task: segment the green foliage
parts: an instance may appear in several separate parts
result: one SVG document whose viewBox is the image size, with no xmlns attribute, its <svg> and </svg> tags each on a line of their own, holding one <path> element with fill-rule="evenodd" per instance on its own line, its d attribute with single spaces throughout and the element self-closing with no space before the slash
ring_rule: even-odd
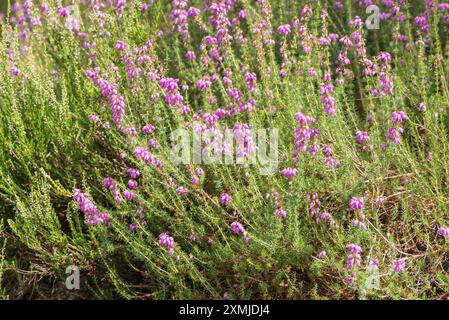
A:
<svg viewBox="0 0 449 320">
<path fill-rule="evenodd" d="M 248 123 L 254 127 L 279 129 L 279 152 L 285 154 L 278 169 L 296 166 L 299 174 L 291 181 L 279 175 L 260 175 L 261 165 L 212 165 L 203 167 L 205 174 L 198 187 L 192 187 L 186 196 L 179 195 L 174 188 L 165 188 L 170 176 L 177 185 L 189 186 L 194 173 L 195 165 L 174 165 L 170 160 L 170 133 L 184 126 L 186 120 L 162 99 L 152 98 L 163 93 L 157 81 L 138 76 L 131 87 L 120 53 L 114 48 L 116 40 L 125 40 L 131 48 L 142 46 L 160 30 L 168 29 L 171 4 L 167 1 L 156 1 L 145 14 L 130 4 L 120 20 L 113 9 L 104 9 L 104 22 L 110 35 L 106 36 L 98 26 L 98 17 L 84 17 L 83 27 L 95 40 L 95 49 L 82 49 L 82 41 L 71 32 L 54 12 L 55 4 L 50 4 L 50 13 L 55 20 L 42 20 L 42 26 L 31 30 L 25 54 L 17 26 L 1 24 L 0 60 L 14 63 L 26 77 L 11 77 L 8 63 L 0 64 L 0 292 L 2 298 L 33 298 L 220 299 L 225 291 L 234 299 L 258 298 L 263 299 L 439 299 L 449 295 L 447 241 L 437 235 L 438 227 L 449 225 L 448 110 L 447 26 L 438 20 L 431 21 L 429 46 L 406 45 L 392 39 L 390 30 L 414 37 L 411 19 L 402 24 L 388 19 L 378 31 L 366 31 L 367 54 L 370 58 L 382 51 L 392 52 L 392 72 L 395 76 L 393 96 L 373 97 L 366 93 L 377 82 L 362 76 L 363 66 L 357 63 L 352 66 L 354 77 L 335 88 L 337 116 L 328 117 L 320 100 L 320 83 L 324 73 L 322 65 L 332 65 L 339 51 L 332 47 L 313 51 L 306 56 L 296 32 L 290 34 L 284 48 L 295 60 L 284 77 L 279 76 L 282 60 L 279 47 L 284 41 L 276 32 L 277 26 L 291 21 L 308 1 L 272 1 L 272 15 L 265 16 L 258 6 L 249 1 L 241 1 L 239 8 L 251 13 L 238 31 L 249 39 L 245 43 L 228 45 L 226 59 L 219 63 L 223 70 L 232 70 L 234 86 L 241 90 L 244 99 L 253 98 L 257 101 L 253 113 L 244 112 L 222 122 L 230 127 L 237 123 Z M 212 29 L 201 30 L 201 24 L 209 18 L 205 15 L 189 25 L 192 41 L 185 45 L 177 31 L 153 39 L 147 70 L 178 79 L 191 88 L 183 93 L 186 104 L 194 111 L 214 112 L 218 106 L 231 104 L 221 77 L 206 93 L 196 89 L 196 82 L 215 68 L 213 62 L 200 63 L 198 48 L 205 34 L 214 34 Z M 306 155 L 293 163 L 295 115 L 299 111 L 316 119 L 322 144 L 332 144 L 333 153 L 342 164 L 338 169 L 328 168 L 323 162 Z M 109 110 L 94 84 L 85 76 L 85 70 L 100 67 L 118 87 L 126 102 L 126 124 L 134 126 L 139 132 L 134 139 L 104 125 L 107 120 L 113 125 Z M 345 11 L 334 10 L 325 0 L 313 3 L 313 16 L 307 28 L 316 39 L 324 33 L 351 34 L 347 22 L 357 14 L 363 16 L 362 9 L 345 0 Z M 380 288 L 363 290 L 369 274 L 365 267 L 357 269 L 356 291 L 342 280 L 350 274 L 345 268 L 348 243 L 358 243 L 363 249 L 363 267 L 368 257 L 379 259 Z M 139 131 L 146 123 L 155 123 L 159 148 L 157 156 L 165 163 L 162 170 L 135 159 L 132 148 L 148 140 Z M 143 173 L 135 200 L 116 207 L 111 192 L 100 184 L 105 177 L 114 177 L 120 190 L 125 190 L 129 166 Z M 111 226 L 89 226 L 72 197 L 75 187 L 87 193 L 100 209 L 111 213 Z M 404 110 L 408 115 L 401 144 L 380 150 L 394 110 Z M 367 230 L 361 231 L 350 224 L 356 215 L 347 208 L 351 197 L 362 196 L 367 191 L 371 200 L 366 203 Z M 329 212 L 339 228 L 331 229 L 326 222 L 318 224 L 309 215 L 306 195 L 319 194 L 323 211 Z M 65 288 L 66 266 L 77 265 L 81 271 L 81 290 L 73 293 Z M 269 19 L 277 45 L 264 45 L 262 37 L 250 31 L 264 19 Z M 362 152 L 356 142 L 355 131 L 369 131 L 374 153 Z M 157 245 L 158 235 L 168 230 L 175 240 L 174 255 Z M 257 73 L 257 93 L 247 91 L 242 67 Z M 252 238 L 247 244 L 241 235 L 234 235 L 228 225 L 238 219 Z M 275 219 L 273 195 L 276 191 L 287 214 L 286 220 Z M 396 274 L 391 272 L 391 261 L 406 257 L 406 271 Z M 233 201 L 227 208 L 219 204 L 219 197 L 224 191 L 233 195 Z M 184 58 L 187 50 L 195 50 L 198 59 L 189 62 Z M 328 8 L 330 18 L 324 23 L 319 15 L 322 8 Z M 405 7 L 406 16 L 416 16 L 420 8 Z M 318 73 L 316 78 L 302 76 L 312 66 Z M 101 115 L 98 123 L 89 122 L 90 113 Z M 377 196 L 384 196 L 382 207 L 373 203 Z M 427 113 L 419 112 L 419 102 L 427 104 Z M 140 209 L 146 224 L 141 224 L 135 209 Z M 137 223 L 135 233 L 129 230 L 130 223 Z M 320 251 L 326 251 L 326 257 L 316 258 Z M 123 159 L 117 157 L 121 151 L 128 155 Z M 191 1 L 200 8 L 202 1 Z M 197 241 L 187 240 L 192 233 Z"/>
</svg>

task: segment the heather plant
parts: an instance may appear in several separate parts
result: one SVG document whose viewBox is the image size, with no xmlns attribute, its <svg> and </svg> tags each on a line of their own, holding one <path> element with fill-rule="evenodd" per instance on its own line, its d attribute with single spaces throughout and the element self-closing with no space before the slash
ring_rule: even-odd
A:
<svg viewBox="0 0 449 320">
<path fill-rule="evenodd" d="M 149 1 L 134 0 L 26 1 L 3 1 L 0 29 L 0 189 L 0 293 L 3 298 L 250 299 L 444 299 L 449 295 L 448 250 L 449 227 L 448 72 L 449 3 L 433 0 L 334 1 L 198 0 Z M 76 266 L 80 272 L 80 290 L 66 288 L 67 267 Z M 176 132 L 189 132 L 188 142 Z M 179 151 L 185 161 L 174 161 Z"/>
</svg>

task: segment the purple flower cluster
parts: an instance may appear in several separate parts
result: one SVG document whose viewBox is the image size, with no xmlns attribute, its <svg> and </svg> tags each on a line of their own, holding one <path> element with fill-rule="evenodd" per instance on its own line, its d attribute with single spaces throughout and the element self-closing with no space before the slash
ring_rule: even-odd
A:
<svg viewBox="0 0 449 320">
<path fill-rule="evenodd" d="M 174 253 L 174 241 L 173 237 L 170 236 L 169 232 L 164 232 L 159 235 L 158 245 L 166 248 L 171 255 Z"/>
<path fill-rule="evenodd" d="M 280 34 L 284 36 L 288 35 L 291 31 L 291 26 L 289 24 L 285 24 L 280 26 L 279 26 L 277 30 Z"/>
<path fill-rule="evenodd" d="M 14 66 L 11 66 L 10 69 L 10 74 L 16 77 L 17 77 L 21 74 L 21 70 Z"/>
<path fill-rule="evenodd" d="M 279 217 L 286 218 L 287 214 L 285 210 L 281 208 L 279 208 L 274 211 L 274 215 L 275 217 Z"/>
<path fill-rule="evenodd" d="M 290 179 L 294 178 L 297 174 L 297 169 L 295 168 L 285 168 L 281 170 L 281 174 L 285 177 Z"/>
<path fill-rule="evenodd" d="M 104 78 L 100 77 L 100 68 L 95 68 L 86 71 L 86 76 L 90 79 L 94 81 L 95 85 L 101 89 L 101 93 L 105 96 L 107 101 L 109 102 L 109 106 L 112 112 L 112 117 L 114 122 L 119 123 L 124 120 L 125 112 L 125 104 L 123 96 L 119 95 L 117 91 L 117 84 L 109 82 Z"/>
<path fill-rule="evenodd" d="M 124 200 L 121 195 L 121 193 L 117 185 L 112 178 L 108 177 L 110 178 L 105 178 L 103 181 L 103 186 L 110 190 L 112 193 L 113 197 L 116 202 L 116 205 L 119 206 Z"/>
<path fill-rule="evenodd" d="M 128 46 L 124 41 L 118 40 L 117 42 L 116 40 L 115 48 L 119 51 L 123 51 L 127 49 L 128 47 Z"/>
<path fill-rule="evenodd" d="M 329 145 L 325 145 L 323 149 L 323 153 L 325 157 L 323 161 L 326 166 L 330 168 L 338 168 L 340 165 L 340 161 L 333 158 L 332 155 L 332 147 Z"/>
<path fill-rule="evenodd" d="M 243 234 L 245 242 L 249 242 L 250 239 L 247 233 L 242 224 L 236 221 L 235 221 L 231 223 L 230 226 L 232 230 L 235 234 Z"/>
<path fill-rule="evenodd" d="M 315 193 L 313 194 L 308 194 L 306 195 L 306 199 L 308 203 L 308 209 L 310 218 L 314 219 L 317 224 L 321 223 L 323 221 L 328 221 L 330 226 L 331 227 L 338 228 L 338 226 L 334 220 L 329 212 L 321 212 L 321 204 L 322 204 L 318 196 L 319 195 Z"/>
<path fill-rule="evenodd" d="M 401 124 L 405 121 L 406 117 L 405 113 L 402 111 L 393 111 L 391 115 L 392 123 L 393 121 L 393 126 L 389 127 L 386 135 L 387 139 L 389 139 L 395 144 L 401 144 L 400 137 L 404 130 Z"/>
<path fill-rule="evenodd" d="M 363 251 L 361 247 L 355 244 L 349 244 L 345 246 L 349 251 L 350 252 L 348 256 L 347 255 L 346 266 L 346 270 L 351 270 L 355 268 L 356 267 L 360 267 L 361 261 L 361 255 L 362 251 Z"/>
<path fill-rule="evenodd" d="M 160 169 L 163 165 L 162 161 L 156 158 L 153 154 L 149 153 L 148 149 L 145 147 L 136 146 L 134 150 L 134 154 L 137 159 L 142 160 L 148 164 L 152 165 Z"/>
<path fill-rule="evenodd" d="M 394 272 L 399 273 L 403 271 L 404 271 L 406 264 L 406 258 L 402 258 L 402 259 L 393 260 L 392 264 L 392 268 Z"/>
<path fill-rule="evenodd" d="M 315 123 L 315 119 L 311 117 L 305 116 L 303 113 L 299 112 L 295 114 L 295 118 L 299 125 L 295 130 L 295 138 L 294 142 L 296 147 L 295 151 L 293 153 L 293 157 L 296 158 L 302 152 L 308 151 L 313 157 L 317 153 L 318 147 L 314 140 L 319 134 L 319 130 L 315 128 L 310 128 L 309 125 Z"/>
<path fill-rule="evenodd" d="M 179 79 L 168 78 L 164 78 L 159 81 L 159 85 L 164 89 L 165 89 L 165 100 L 169 105 L 178 106 L 182 104 L 184 100 L 183 96 L 180 94 L 178 85 Z"/>
<path fill-rule="evenodd" d="M 321 202 L 316 193 L 312 194 L 307 194 L 306 199 L 308 203 L 309 214 L 311 218 L 317 219 L 315 220 L 319 223 Z"/>
<path fill-rule="evenodd" d="M 335 115 L 336 110 L 335 109 L 335 98 L 331 96 L 334 91 L 334 87 L 332 83 L 331 82 L 331 77 L 330 73 L 326 72 L 323 78 L 324 82 L 320 84 L 321 101 L 323 104 L 328 115 L 331 116 Z"/>
<path fill-rule="evenodd" d="M 110 223 L 109 221 L 110 217 L 107 212 L 100 212 L 97 208 L 95 204 L 89 199 L 86 193 L 82 193 L 78 188 L 74 190 L 73 198 L 78 204 L 80 210 L 86 214 L 86 220 L 89 225 L 94 226 L 100 224 L 109 225 Z"/>
<path fill-rule="evenodd" d="M 364 197 L 352 197 L 350 200 L 349 205 L 350 209 L 356 211 L 360 211 L 364 210 L 365 202 L 363 198 Z"/>
<path fill-rule="evenodd" d="M 232 196 L 226 193 L 223 193 L 220 198 L 220 203 L 225 206 L 227 206 L 232 200 Z"/>
<path fill-rule="evenodd" d="M 362 145 L 363 145 L 370 140 L 370 138 L 368 134 L 368 132 L 364 131 L 365 132 L 357 131 L 356 134 L 356 138 L 358 143 Z"/>
<path fill-rule="evenodd" d="M 448 237 L 449 239 L 449 228 L 446 227 L 442 227 L 438 229 L 437 234 L 447 239 Z"/>
<path fill-rule="evenodd" d="M 381 95 L 384 94 L 388 95 L 392 95 L 393 91 L 394 83 L 394 76 L 390 76 L 389 71 L 391 67 L 390 64 L 391 59 L 391 55 L 387 52 L 384 52 L 379 54 L 376 58 L 377 60 L 380 64 L 380 69 L 378 73 L 379 78 L 379 82 L 380 92 L 377 93 L 377 95 Z"/>
</svg>

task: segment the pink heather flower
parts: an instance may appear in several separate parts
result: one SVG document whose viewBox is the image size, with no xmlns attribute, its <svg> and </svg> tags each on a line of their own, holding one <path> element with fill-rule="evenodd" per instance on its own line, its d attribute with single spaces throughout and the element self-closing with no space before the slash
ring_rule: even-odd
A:
<svg viewBox="0 0 449 320">
<path fill-rule="evenodd" d="M 20 10 L 21 9 L 20 2 L 14 2 L 11 6 L 11 13 L 14 13 Z"/>
<path fill-rule="evenodd" d="M 356 197 L 352 197 L 349 203 L 350 210 L 351 209 L 355 211 L 359 210 L 363 210 L 364 208 L 365 202 L 363 198 L 363 197 L 358 198 Z"/>
<path fill-rule="evenodd" d="M 137 169 L 131 168 L 130 167 L 127 171 L 128 175 L 129 174 L 132 179 L 136 179 L 140 177 L 140 173 Z"/>
<path fill-rule="evenodd" d="M 386 136 L 386 138 L 392 140 L 393 143 L 395 144 L 399 144 L 401 143 L 400 136 L 403 130 L 402 129 L 402 128 L 397 129 L 393 127 L 389 127 Z"/>
<path fill-rule="evenodd" d="M 313 69 L 315 68 L 313 68 L 312 67 L 308 69 L 309 76 L 311 77 L 315 77 L 317 76 L 317 72 Z"/>
<path fill-rule="evenodd" d="M 356 134 L 356 138 L 359 144 L 364 144 L 371 139 L 366 131 L 362 132 L 361 131 L 357 131 Z"/>
<path fill-rule="evenodd" d="M 193 51 L 187 51 L 186 56 L 185 54 L 186 59 L 190 61 L 195 59 L 196 57 L 195 52 Z"/>
<path fill-rule="evenodd" d="M 402 123 L 406 118 L 406 114 L 402 111 L 393 111 L 391 115 L 392 119 L 393 122 L 398 123 Z"/>
<path fill-rule="evenodd" d="M 245 81 L 247 84 L 247 90 L 251 92 L 254 92 L 254 85 L 257 80 L 257 75 L 254 73 L 249 73 L 249 72 L 245 74 Z"/>
<path fill-rule="evenodd" d="M 320 252 L 317 256 L 317 258 L 321 259 L 325 257 L 326 257 L 327 254 L 326 251 L 325 252 L 324 250 Z"/>
<path fill-rule="evenodd" d="M 159 85 L 168 92 L 174 92 L 179 90 L 179 86 L 178 85 L 179 79 L 175 79 L 168 77 L 167 78 L 163 78 L 159 81 Z"/>
<path fill-rule="evenodd" d="M 209 79 L 205 78 L 198 80 L 197 84 L 197 88 L 200 90 L 206 90 L 211 87 L 212 83 Z"/>
<path fill-rule="evenodd" d="M 321 83 L 320 84 L 321 101 L 325 108 L 325 110 L 329 116 L 333 116 L 336 112 L 335 107 L 335 98 L 330 95 L 334 92 L 334 87 L 332 83 L 331 82 L 330 84 L 331 78 L 330 73 L 326 72 L 323 80 L 330 83 Z"/>
<path fill-rule="evenodd" d="M 220 198 L 220 203 L 225 206 L 227 206 L 232 200 L 232 196 L 228 195 L 230 194 L 224 193 L 223 193 Z"/>
<path fill-rule="evenodd" d="M 32 17 L 31 24 L 33 26 L 39 26 L 41 25 L 41 21 L 39 17 L 34 17 L 33 19 Z"/>
<path fill-rule="evenodd" d="M 297 169 L 295 168 L 285 168 L 281 170 L 281 174 L 285 177 L 288 178 L 292 178 L 296 176 L 297 174 Z"/>
<path fill-rule="evenodd" d="M 103 186 L 110 190 L 111 191 L 117 206 L 119 206 L 123 201 L 123 197 L 122 199 L 120 191 L 113 179 L 109 177 L 110 178 L 105 178 L 103 181 Z"/>
<path fill-rule="evenodd" d="M 93 225 L 100 224 L 109 225 L 109 219 L 110 217 L 108 213 L 99 211 L 96 206 L 88 197 L 86 193 L 82 193 L 78 188 L 74 190 L 73 198 L 78 204 L 81 211 L 86 214 L 85 218 L 90 226 L 95 226 Z"/>
<path fill-rule="evenodd" d="M 148 145 L 153 148 L 155 149 L 159 149 L 158 148 L 157 140 L 154 138 L 148 140 Z"/>
<path fill-rule="evenodd" d="M 133 189 L 135 189 L 138 185 L 137 181 L 136 181 L 132 179 L 130 179 L 127 184 L 128 188 Z"/>
<path fill-rule="evenodd" d="M 320 217 L 321 220 L 327 220 L 331 219 L 331 215 L 327 212 L 323 212 Z"/>
<path fill-rule="evenodd" d="M 392 264 L 392 268 L 394 272 L 398 273 L 403 271 L 405 267 L 406 263 L 406 258 L 401 258 L 403 259 L 393 260 Z"/>
<path fill-rule="evenodd" d="M 359 254 L 363 251 L 361 247 L 355 244 L 348 244 L 347 246 L 346 244 L 346 247 L 351 253 L 355 253 Z"/>
<path fill-rule="evenodd" d="M 437 234 L 445 238 L 449 238 L 449 228 L 445 227 L 442 227 L 438 229 Z"/>
<path fill-rule="evenodd" d="M 421 102 L 419 105 L 419 110 L 424 113 L 425 111 L 426 113 L 427 108 L 425 104 L 423 103 L 425 102 Z"/>
<path fill-rule="evenodd" d="M 191 180 L 191 184 L 194 185 L 198 185 L 200 181 L 200 179 L 196 176 L 194 176 Z"/>
<path fill-rule="evenodd" d="M 124 41 L 119 40 L 117 41 L 116 42 L 115 47 L 118 51 L 122 51 L 126 50 L 128 46 Z"/>
<path fill-rule="evenodd" d="M 375 201 L 376 204 L 380 206 L 383 202 L 384 201 L 383 197 L 379 196 L 381 197 L 377 197 Z"/>
<path fill-rule="evenodd" d="M 418 16 L 414 18 L 414 24 L 418 26 L 421 31 L 428 32 L 429 30 L 429 25 L 428 25 L 426 17 L 422 16 Z"/>
<path fill-rule="evenodd" d="M 345 270 L 351 270 L 355 267 L 359 267 L 361 262 L 361 258 L 362 248 L 359 246 L 355 244 L 350 244 L 346 245 L 346 247 L 350 252 L 350 253 L 347 257 L 346 264 L 345 268 L 347 269 Z"/>
<path fill-rule="evenodd" d="M 20 75 L 21 74 L 21 70 L 15 67 L 16 66 L 11 66 L 10 69 L 11 76 L 12 75 L 16 77 Z"/>
<path fill-rule="evenodd" d="M 376 57 L 376 59 L 380 62 L 387 62 L 391 61 L 391 54 L 387 52 L 383 52 L 379 54 Z"/>
<path fill-rule="evenodd" d="M 144 161 L 149 164 L 153 165 L 159 168 L 160 167 L 162 166 L 162 162 L 156 159 L 154 155 L 149 153 L 146 147 L 139 147 L 139 146 L 134 149 L 134 154 L 136 158 Z"/>
<path fill-rule="evenodd" d="M 126 190 L 126 191 L 123 192 L 123 196 L 128 200 L 130 201 L 134 199 L 135 195 L 134 192 Z"/>
<path fill-rule="evenodd" d="M 195 174 L 199 176 L 200 176 L 204 175 L 204 172 L 202 168 L 199 167 L 195 169 Z"/>
<path fill-rule="evenodd" d="M 449 4 L 447 3 L 441 3 L 437 4 L 437 9 L 441 11 L 445 11 L 449 10 Z"/>
<path fill-rule="evenodd" d="M 146 12 L 148 9 L 148 4 L 146 3 L 141 3 L 139 7 L 140 11 L 142 12 Z"/>
<path fill-rule="evenodd" d="M 115 185 L 113 179 L 109 177 L 110 178 L 105 178 L 103 181 L 103 186 L 110 190 L 112 190 L 113 189 Z"/>
<path fill-rule="evenodd" d="M 68 7 L 61 7 L 63 8 L 58 8 L 57 11 L 58 15 L 59 15 L 64 18 L 68 18 L 70 14 L 70 11 Z"/>
<path fill-rule="evenodd" d="M 158 245 L 167 248 L 167 249 L 171 255 L 172 254 L 174 253 L 173 245 L 174 247 L 174 241 L 173 237 L 170 236 L 169 232 L 164 232 L 159 235 Z"/>
<path fill-rule="evenodd" d="M 125 102 L 123 96 L 117 95 L 117 84 L 108 82 L 108 81 L 100 76 L 100 68 L 94 68 L 96 69 L 87 70 L 85 74 L 89 79 L 93 80 L 97 87 L 101 88 L 101 92 L 109 103 L 109 107 L 112 112 L 113 121 L 118 123 L 124 121 L 125 109 Z"/>
<path fill-rule="evenodd" d="M 201 10 L 197 8 L 193 7 L 190 7 L 187 11 L 188 16 L 193 17 L 199 16 L 201 14 Z"/>
<path fill-rule="evenodd" d="M 339 10 L 343 9 L 344 5 L 339 1 L 336 1 L 334 4 L 334 8 L 337 10 Z"/>
<path fill-rule="evenodd" d="M 353 44 L 349 37 L 347 36 L 345 36 L 339 39 L 340 44 L 341 43 L 348 47 L 353 45 Z"/>
<path fill-rule="evenodd" d="M 355 219 L 354 221 L 353 219 L 353 225 L 357 227 L 362 230 L 366 230 L 366 226 L 363 222 L 358 220 L 359 219 Z"/>
<path fill-rule="evenodd" d="M 239 234 L 242 233 L 244 237 L 245 242 L 249 242 L 250 239 L 247 234 L 246 231 L 243 226 L 239 222 L 235 221 L 236 222 L 232 222 L 230 226 L 231 228 L 235 234 Z"/>
<path fill-rule="evenodd" d="M 287 213 L 286 212 L 284 209 L 276 209 L 274 212 L 275 217 L 279 217 L 286 218 Z"/>
<path fill-rule="evenodd" d="M 307 194 L 306 198 L 308 203 L 309 213 L 309 214 L 311 218 L 318 217 L 320 216 L 320 210 L 321 202 L 317 194 Z"/>
<path fill-rule="evenodd" d="M 329 156 L 328 155 L 323 161 L 327 167 L 334 168 L 338 168 L 340 165 L 340 161 L 333 158 Z"/>
<path fill-rule="evenodd" d="M 142 130 L 143 132 L 148 134 L 154 131 L 155 129 L 155 128 L 152 124 L 148 124 L 146 125 L 142 128 Z"/>
<path fill-rule="evenodd" d="M 93 113 L 92 112 L 89 116 L 90 120 L 94 123 L 98 122 L 100 118 L 99 117 L 97 114 Z"/>
<path fill-rule="evenodd" d="M 277 30 L 280 34 L 284 36 L 288 35 L 291 31 L 291 28 L 289 24 L 285 24 L 280 26 L 279 26 Z"/>
<path fill-rule="evenodd" d="M 368 258 L 369 260 L 369 266 L 371 266 L 374 270 L 378 270 L 378 265 L 379 261 L 378 259 L 374 259 Z"/>
<path fill-rule="evenodd" d="M 332 154 L 332 147 L 329 145 L 325 145 L 323 149 L 323 153 L 327 156 L 331 156 Z"/>
<path fill-rule="evenodd" d="M 186 195 L 188 193 L 188 189 L 182 186 L 179 186 L 176 190 L 177 195 L 182 196 Z"/>
<path fill-rule="evenodd" d="M 311 128 L 308 126 L 316 121 L 313 117 L 306 116 L 300 112 L 295 114 L 295 118 L 299 125 L 295 130 L 295 138 L 294 143 L 296 147 L 295 151 L 293 153 L 294 160 L 296 160 L 300 153 L 308 150 L 311 155 L 315 156 L 318 150 L 318 145 L 312 140 L 319 135 L 319 130 L 315 128 Z"/>
<path fill-rule="evenodd" d="M 33 6 L 33 4 L 31 0 L 25 0 L 23 4 L 23 7 L 25 11 L 25 13 L 30 14 L 31 12 L 31 10 Z"/>
</svg>

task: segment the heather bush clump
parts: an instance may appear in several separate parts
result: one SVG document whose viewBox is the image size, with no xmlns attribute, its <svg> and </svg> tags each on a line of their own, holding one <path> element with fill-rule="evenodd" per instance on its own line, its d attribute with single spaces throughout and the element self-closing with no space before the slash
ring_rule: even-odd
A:
<svg viewBox="0 0 449 320">
<path fill-rule="evenodd" d="M 111 0 L 48 1 L 44 0 L 3 1 L 0 18 L 0 193 L 0 296 L 6 299 L 34 298 L 221 299 L 443 299 L 449 296 L 449 171 L 449 89 L 446 77 L 449 73 L 449 3 L 435 0 L 333 1 L 205 0 Z M 75 266 L 80 272 L 80 290 L 66 288 L 67 268 Z"/>
</svg>

